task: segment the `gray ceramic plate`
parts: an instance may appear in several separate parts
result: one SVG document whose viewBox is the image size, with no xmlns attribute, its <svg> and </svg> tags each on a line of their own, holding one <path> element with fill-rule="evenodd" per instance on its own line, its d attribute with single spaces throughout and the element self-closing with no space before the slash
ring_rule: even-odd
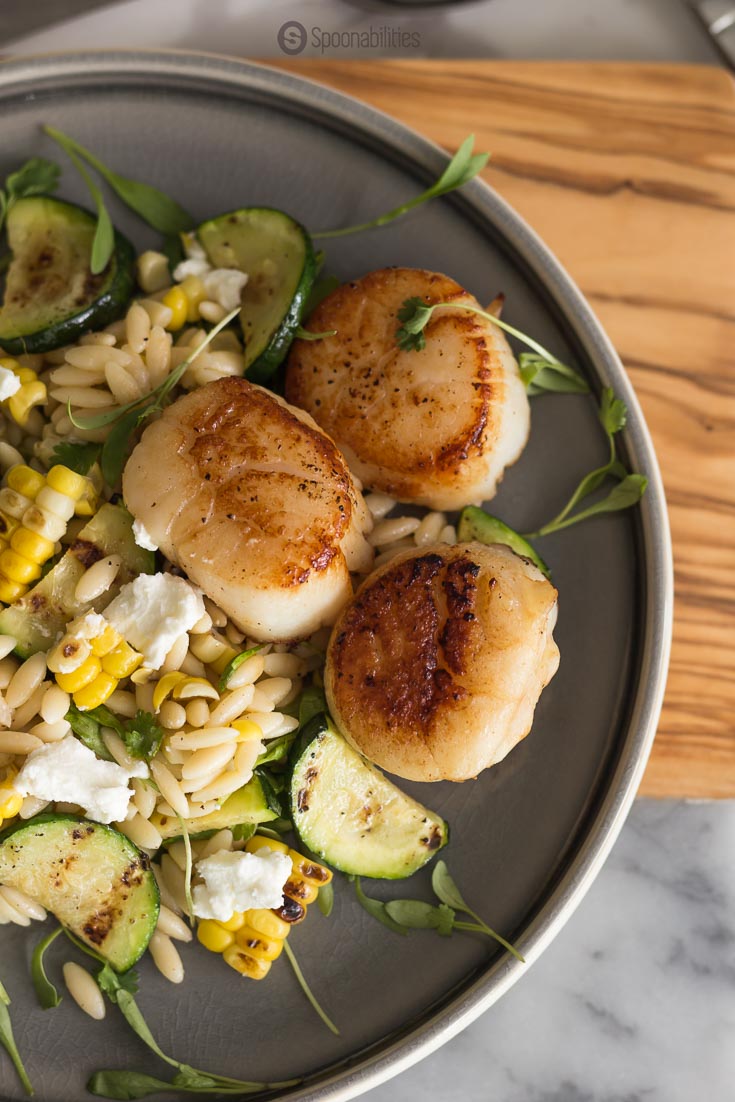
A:
<svg viewBox="0 0 735 1102">
<path fill-rule="evenodd" d="M 468 899 L 490 924 L 518 943 L 529 962 L 524 966 L 473 936 L 393 935 L 357 907 L 347 882 L 337 883 L 335 910 L 328 921 L 315 910 L 291 941 L 314 989 L 343 1032 L 336 1039 L 320 1025 L 282 961 L 263 984 L 240 980 L 220 959 L 193 945 L 184 950 L 187 979 L 173 988 L 144 963 L 140 1003 L 164 1049 L 197 1066 L 248 1079 L 306 1078 L 287 1099 L 349 1099 L 406 1067 L 459 1031 L 521 977 L 565 922 L 602 864 L 626 815 L 653 739 L 664 685 L 670 635 L 671 565 L 665 504 L 652 445 L 624 370 L 579 292 L 534 234 L 489 188 L 478 182 L 384 230 L 329 243 L 328 267 L 345 279 L 391 263 L 447 271 L 486 302 L 501 288 L 507 295 L 507 317 L 586 372 L 595 390 L 612 383 L 631 411 L 623 445 L 629 464 L 648 475 L 650 484 L 641 509 L 599 519 L 547 540 L 542 547 L 560 592 L 560 671 L 542 697 L 532 733 L 501 765 L 466 784 L 405 785 L 449 819 L 453 835 L 444 856 Z M 364 105 L 299 79 L 231 60 L 184 54 L 96 53 L 9 63 L 0 68 L 3 138 L 0 168 L 4 174 L 31 154 L 55 155 L 38 126 L 47 121 L 71 133 L 123 173 L 156 183 L 201 218 L 241 205 L 262 204 L 285 208 L 314 230 L 360 222 L 415 194 L 440 172 L 446 157 L 431 144 Z M 6 927 L 0 933 L 2 978 L 11 992 L 17 1033 L 41 1102 L 78 1102 L 87 1074 L 99 1066 L 136 1068 L 164 1076 L 167 1069 L 143 1049 L 114 1012 L 101 1025 L 92 1022 L 68 999 L 53 1013 L 36 1009 L 26 976 L 34 934 Z M 493 505 L 509 523 L 525 531 L 553 515 L 579 476 L 603 459 L 604 444 L 590 397 L 535 398 L 531 442 Z M 407 884 L 374 885 L 374 895 L 430 897 L 426 871 Z M 140 247 L 155 240 L 115 205 L 115 219 Z M 0 1094 L 19 1099 L 19 1089 L 5 1060 L 0 1062 Z M 63 178 L 64 195 L 87 201 L 72 170 Z M 57 943 L 50 969 L 57 975 L 66 950 Z"/>
</svg>

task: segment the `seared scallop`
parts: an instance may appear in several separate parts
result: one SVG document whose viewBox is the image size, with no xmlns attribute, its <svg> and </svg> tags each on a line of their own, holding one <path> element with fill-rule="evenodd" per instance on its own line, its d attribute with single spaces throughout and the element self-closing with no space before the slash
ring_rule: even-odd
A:
<svg viewBox="0 0 735 1102">
<path fill-rule="evenodd" d="M 416 296 L 429 305 L 446 301 L 479 307 L 478 301 L 450 277 L 422 270 L 397 268 L 374 271 L 359 280 L 339 287 L 320 304 L 309 319 L 308 329 L 318 332 L 337 330 L 334 336 L 311 342 L 296 340 L 287 364 L 286 393 L 288 400 L 309 411 L 320 426 L 332 436 L 363 483 L 400 500 L 445 510 L 491 499 L 505 468 L 517 460 L 526 442 L 530 424 L 529 406 L 516 361 L 502 332 L 492 322 L 450 306 L 435 311 L 424 331 L 425 347 L 419 351 L 404 351 L 397 345 L 398 312 L 406 299 Z"/>
<path fill-rule="evenodd" d="M 502 545 L 467 544 L 439 545 L 403 552 L 369 576 L 334 626 L 328 650 L 325 683 L 329 709 L 343 734 L 366 758 L 398 776 L 418 781 L 466 780 L 503 759 L 529 732 L 539 696 L 558 668 L 559 652 L 552 635 L 557 615 L 557 591 L 535 566 Z"/>
<path fill-rule="evenodd" d="M 127 506 L 157 546 L 230 616 L 241 630 L 260 640 L 292 640 L 333 622 L 352 593 L 349 571 L 369 569 L 372 553 L 364 536 L 371 526 L 368 511 L 335 444 L 301 411 L 291 409 L 281 398 L 240 378 L 226 378 L 207 384 L 178 399 L 144 433 L 126 465 L 122 486 Z"/>
</svg>

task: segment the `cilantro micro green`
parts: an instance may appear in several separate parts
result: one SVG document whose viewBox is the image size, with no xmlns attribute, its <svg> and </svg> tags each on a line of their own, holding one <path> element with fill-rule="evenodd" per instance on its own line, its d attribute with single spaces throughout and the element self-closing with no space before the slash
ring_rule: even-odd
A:
<svg viewBox="0 0 735 1102">
<path fill-rule="evenodd" d="M 426 202 L 444 195 L 461 187 L 480 173 L 487 163 L 490 153 L 474 154 L 473 149 L 475 140 L 474 135 L 469 135 L 463 142 L 437 181 L 419 195 L 375 219 L 349 227 L 312 233 L 313 238 L 335 238 L 386 225 Z"/>
<path fill-rule="evenodd" d="M 302 972 L 291 947 L 287 939 L 283 943 L 284 950 L 298 982 L 302 990 L 309 1002 L 323 1022 L 331 1032 L 337 1036 L 340 1036 L 340 1031 L 325 1012 L 314 995 Z"/>
<path fill-rule="evenodd" d="M 96 429 L 112 424 L 113 428 L 102 446 L 100 459 L 103 476 L 108 484 L 114 488 L 120 477 L 129 451 L 133 433 L 146 418 L 163 408 L 163 403 L 170 392 L 178 383 L 188 368 L 219 332 L 240 313 L 239 305 L 213 327 L 187 358 L 167 376 L 161 384 L 142 398 L 104 413 L 78 418 L 73 414 L 70 402 L 67 406 L 68 417 L 75 427 L 85 430 Z"/>
<path fill-rule="evenodd" d="M 34 157 L 25 162 L 20 168 L 6 178 L 4 188 L 0 190 L 0 229 L 8 213 L 18 199 L 36 195 L 48 195 L 56 190 L 61 170 L 56 163 L 43 158 Z"/>
<path fill-rule="evenodd" d="M 94 154 L 74 139 L 53 127 L 44 125 L 43 130 L 66 152 L 86 180 L 86 175 L 80 170 L 79 157 L 95 169 L 122 201 L 150 226 L 165 235 L 174 235 L 192 228 L 195 220 L 175 200 L 151 185 L 124 177 L 110 169 Z"/>
<path fill-rule="evenodd" d="M 607 463 L 593 470 L 582 479 L 561 511 L 553 518 L 534 532 L 526 534 L 527 538 L 538 538 L 566 528 L 596 515 L 619 511 L 636 505 L 641 499 L 646 489 L 648 480 L 645 476 L 627 470 L 617 457 L 615 435 L 621 431 L 627 421 L 627 408 L 621 399 L 616 398 L 611 388 L 607 388 L 602 393 L 598 415 L 608 440 L 609 448 L 609 458 Z M 617 479 L 616 484 L 604 498 L 583 509 L 573 512 L 576 506 L 603 484 L 607 478 Z"/>
<path fill-rule="evenodd" d="M 462 310 L 484 318 L 531 348 L 533 353 L 522 353 L 519 359 L 521 377 L 529 396 L 548 391 L 567 393 L 586 393 L 590 389 L 584 379 L 572 368 L 562 363 L 539 343 L 519 330 L 500 319 L 495 313 L 462 303 L 444 302 L 429 304 L 419 297 L 412 297 L 405 300 L 397 314 L 398 319 L 402 324 L 396 331 L 396 339 L 399 347 L 405 351 L 421 351 L 426 345 L 424 331 L 435 311 L 447 308 Z"/>
<path fill-rule="evenodd" d="M 49 947 L 62 932 L 63 927 L 59 926 L 39 942 L 33 952 L 31 960 L 31 977 L 38 1002 L 42 1009 L 51 1009 L 57 1007 L 62 1000 L 56 988 L 47 977 L 44 966 L 44 954 Z"/>
<path fill-rule="evenodd" d="M 14 1038 L 10 1016 L 8 1008 L 11 1002 L 10 998 L 4 986 L 0 982 L 0 1043 L 6 1050 L 14 1066 L 19 1079 L 28 1095 L 33 1095 L 33 1088 L 24 1066 Z"/>
<path fill-rule="evenodd" d="M 79 443 L 63 441 L 55 446 L 52 455 L 52 462 L 63 465 L 81 475 L 86 475 L 98 460 L 102 450 L 101 445 L 94 443 Z"/>
</svg>

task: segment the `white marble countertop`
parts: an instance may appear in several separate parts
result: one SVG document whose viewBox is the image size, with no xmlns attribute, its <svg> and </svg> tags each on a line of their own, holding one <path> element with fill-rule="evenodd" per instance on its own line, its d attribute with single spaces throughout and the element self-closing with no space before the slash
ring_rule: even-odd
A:
<svg viewBox="0 0 735 1102">
<path fill-rule="evenodd" d="M 670 1102 L 732 1102 L 735 1091 L 735 802 L 703 803 L 638 800 L 605 867 L 567 925 L 525 978 L 464 1032 L 421 1063 L 365 1096 L 371 1102 L 412 1102 L 424 1098 L 439 1102 Z"/>
</svg>

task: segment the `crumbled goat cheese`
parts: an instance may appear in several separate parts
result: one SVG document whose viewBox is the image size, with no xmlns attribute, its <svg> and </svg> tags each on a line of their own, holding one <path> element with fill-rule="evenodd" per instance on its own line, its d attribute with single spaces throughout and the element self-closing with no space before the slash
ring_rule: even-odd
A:
<svg viewBox="0 0 735 1102">
<path fill-rule="evenodd" d="M 209 263 L 204 249 L 192 235 L 186 241 L 185 246 L 187 259 L 179 263 L 174 270 L 174 280 L 180 282 L 192 275 L 202 280 L 206 298 L 217 303 L 228 313 L 240 305 L 242 291 L 248 280 L 248 275 L 234 268 L 223 268 L 213 269 Z"/>
<path fill-rule="evenodd" d="M 104 616 L 94 612 L 88 612 L 84 616 L 79 618 L 70 624 L 66 632 L 73 637 L 86 640 L 92 640 L 103 634 L 107 627 L 107 622 Z"/>
<path fill-rule="evenodd" d="M 10 370 L 0 366 L 0 401 L 3 401 L 13 396 L 20 389 L 21 385 L 20 379 Z"/>
<path fill-rule="evenodd" d="M 73 803 L 80 806 L 87 817 L 103 824 L 124 820 L 132 793 L 128 783 L 132 777 L 147 779 L 149 772 L 144 761 L 136 762 L 130 771 L 113 762 L 101 760 L 74 736 L 70 734 L 60 741 L 47 744 L 32 752 L 26 759 L 14 782 L 14 788 L 23 796 L 32 796 L 42 800 Z"/>
<path fill-rule="evenodd" d="M 235 913 L 251 909 L 280 907 L 283 902 L 283 888 L 292 871 L 292 864 L 289 855 L 263 847 L 255 853 L 243 851 L 221 851 L 198 862 L 195 870 L 205 881 L 193 888 L 193 908 L 196 916 L 226 921 Z"/>
<path fill-rule="evenodd" d="M 158 548 L 142 522 L 140 520 L 134 519 L 132 527 L 135 543 L 142 548 L 151 551 L 156 551 Z"/>
<path fill-rule="evenodd" d="M 142 574 L 123 587 L 118 595 L 105 609 L 105 618 L 125 639 L 129 644 L 143 654 L 145 666 L 154 669 L 159 669 L 177 639 L 192 628 L 204 614 L 205 610 L 201 595 L 184 579 L 171 574 L 159 573 L 151 575 Z"/>
</svg>

